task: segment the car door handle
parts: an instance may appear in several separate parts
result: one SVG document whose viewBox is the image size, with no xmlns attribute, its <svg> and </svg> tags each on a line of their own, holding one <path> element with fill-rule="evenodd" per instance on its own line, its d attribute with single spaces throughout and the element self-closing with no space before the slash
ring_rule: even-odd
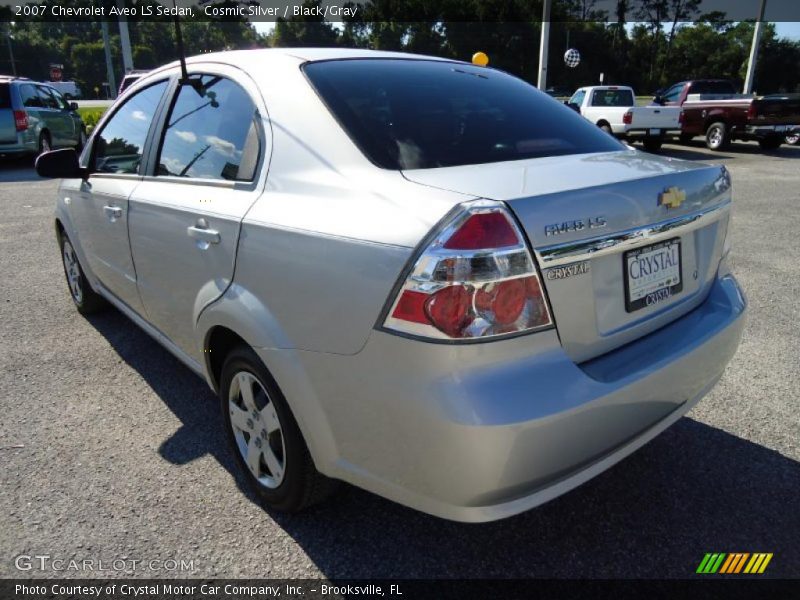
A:
<svg viewBox="0 0 800 600">
<path fill-rule="evenodd" d="M 195 225 L 187 228 L 187 233 L 190 237 L 199 241 L 200 242 L 205 242 L 208 244 L 218 244 L 221 238 L 219 232 L 208 227 L 208 224 L 205 219 L 199 219 Z"/>
<path fill-rule="evenodd" d="M 105 205 L 103 209 L 108 219 L 113 222 L 122 217 L 122 207 L 111 206 Z"/>
</svg>

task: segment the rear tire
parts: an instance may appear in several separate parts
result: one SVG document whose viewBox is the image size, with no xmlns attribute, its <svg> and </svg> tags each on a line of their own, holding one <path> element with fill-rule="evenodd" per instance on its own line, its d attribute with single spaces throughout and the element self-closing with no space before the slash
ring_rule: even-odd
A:
<svg viewBox="0 0 800 600">
<path fill-rule="evenodd" d="M 729 146 L 730 142 L 730 138 L 727 126 L 724 122 L 714 122 L 707 128 L 705 136 L 706 140 L 706 146 L 713 151 L 718 151 L 723 150 Z"/>
<path fill-rule="evenodd" d="M 779 148 L 783 142 L 783 138 L 776 136 L 771 136 L 759 140 L 758 142 L 761 149 L 768 151 L 775 150 Z"/>
<path fill-rule="evenodd" d="M 42 131 L 39 136 L 39 139 L 36 157 L 37 157 L 46 152 L 52 151 L 52 144 L 50 136 L 47 131 Z"/>
<path fill-rule="evenodd" d="M 611 129 L 610 125 L 606 124 L 607 123 L 603 123 L 598 125 L 599 128 L 610 135 L 613 135 L 612 129 Z"/>
<path fill-rule="evenodd" d="M 785 136 L 784 140 L 786 144 L 793 145 L 797 145 L 800 140 L 800 132 L 794 132 Z"/>
<path fill-rule="evenodd" d="M 661 138 L 646 137 L 643 141 L 643 145 L 645 150 L 649 152 L 654 153 L 659 151 L 663 143 L 663 139 Z"/>
<path fill-rule="evenodd" d="M 67 235 L 62 232 L 59 236 L 59 243 L 61 251 L 62 263 L 71 297 L 79 313 L 83 315 L 90 315 L 101 311 L 107 307 L 107 303 L 105 299 L 94 291 L 88 281 L 80 264 L 76 253 Z"/>
<path fill-rule="evenodd" d="M 324 500 L 335 490 L 338 482 L 326 477 L 317 471 L 295 419 L 279 388 L 255 352 L 247 346 L 238 346 L 229 353 L 222 368 L 219 392 L 225 434 L 235 458 L 250 486 L 265 507 L 286 512 L 297 512 Z"/>
</svg>

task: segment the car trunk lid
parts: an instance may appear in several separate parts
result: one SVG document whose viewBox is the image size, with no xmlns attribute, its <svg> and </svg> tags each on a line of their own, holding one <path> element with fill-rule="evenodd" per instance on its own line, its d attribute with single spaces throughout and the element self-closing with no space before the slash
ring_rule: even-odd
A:
<svg viewBox="0 0 800 600">
<path fill-rule="evenodd" d="M 417 183 L 507 202 L 524 228 L 536 254 L 563 347 L 576 363 L 594 358 L 669 323 L 701 303 L 711 287 L 722 252 L 730 208 L 730 178 L 724 167 L 702 165 L 630 151 L 609 153 L 553 157 L 514 162 L 408 171 L 403 175 Z M 647 288 L 662 285 L 670 289 L 668 293 Z M 657 271 L 642 278 L 642 270 Z M 661 294 L 648 301 L 649 294 Z"/>
</svg>

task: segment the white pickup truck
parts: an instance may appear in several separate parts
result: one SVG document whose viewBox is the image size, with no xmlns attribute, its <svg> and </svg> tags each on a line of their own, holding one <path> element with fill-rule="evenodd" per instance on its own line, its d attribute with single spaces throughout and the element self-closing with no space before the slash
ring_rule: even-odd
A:
<svg viewBox="0 0 800 600">
<path fill-rule="evenodd" d="M 631 141 L 638 139 L 642 141 L 646 151 L 657 151 L 662 145 L 665 135 L 679 135 L 681 126 L 679 121 L 681 110 L 677 107 L 651 106 L 635 107 L 635 95 L 632 88 L 625 86 L 592 86 L 579 88 L 566 103 L 587 119 L 614 136 Z"/>
</svg>

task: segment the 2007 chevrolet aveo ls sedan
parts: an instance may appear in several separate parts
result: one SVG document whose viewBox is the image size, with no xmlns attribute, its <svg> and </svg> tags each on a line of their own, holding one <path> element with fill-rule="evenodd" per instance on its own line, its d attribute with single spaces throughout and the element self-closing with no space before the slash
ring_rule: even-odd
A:
<svg viewBox="0 0 800 600">
<path fill-rule="evenodd" d="M 341 479 L 416 509 L 457 521 L 488 521 L 519 513 L 564 493 L 620 461 L 680 418 L 715 384 L 739 344 L 746 302 L 728 264 L 727 233 L 732 201 L 730 174 L 723 168 L 653 156 L 629 149 L 537 89 L 503 72 L 450 60 L 365 50 L 277 49 L 210 54 L 189 59 L 187 78 L 176 63 L 140 78 L 109 110 L 78 159 L 73 150 L 54 151 L 38 159 L 40 174 L 63 177 L 54 220 L 72 300 L 84 315 L 113 304 L 206 380 L 221 398 L 221 421 L 241 468 L 268 507 L 296 511 L 322 498 Z"/>
</svg>

